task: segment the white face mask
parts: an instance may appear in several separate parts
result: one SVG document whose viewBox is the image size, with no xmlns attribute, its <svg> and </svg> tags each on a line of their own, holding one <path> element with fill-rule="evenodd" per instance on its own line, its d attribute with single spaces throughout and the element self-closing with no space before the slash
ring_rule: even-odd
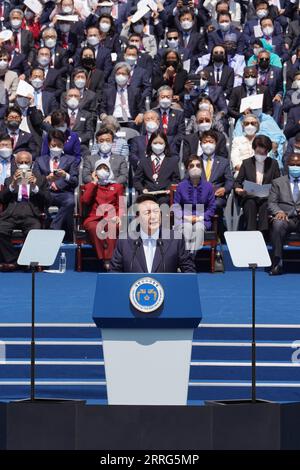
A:
<svg viewBox="0 0 300 470">
<path fill-rule="evenodd" d="M 299 80 L 294 80 L 292 84 L 292 88 L 297 89 L 299 89 L 300 87 L 300 80 L 298 79 Z"/>
<path fill-rule="evenodd" d="M 12 149 L 4 147 L 0 149 L 0 157 L 4 159 L 8 159 L 12 154 Z"/>
<path fill-rule="evenodd" d="M 56 39 L 48 38 L 50 39 L 46 39 L 44 42 L 46 47 L 50 48 L 51 49 L 55 47 L 56 45 L 56 41 L 57 43 Z"/>
<path fill-rule="evenodd" d="M 209 123 L 201 123 L 199 124 L 198 125 L 198 130 L 201 132 L 207 131 L 211 129 L 211 125 L 213 124 Z"/>
<path fill-rule="evenodd" d="M 195 168 L 191 168 L 188 173 L 190 174 L 188 175 L 192 178 L 200 177 L 202 173 L 202 172 L 201 168 L 193 167 Z"/>
<path fill-rule="evenodd" d="M 25 171 L 29 171 L 31 169 L 31 165 L 30 164 L 22 163 L 23 164 L 19 164 L 17 165 L 19 170 L 21 170 L 25 172 Z"/>
<path fill-rule="evenodd" d="M 183 30 L 187 31 L 190 30 L 193 26 L 193 22 L 188 20 L 185 20 L 181 22 L 181 26 Z"/>
<path fill-rule="evenodd" d="M 157 143 L 158 144 L 152 143 L 151 148 L 154 154 L 159 155 L 163 153 L 165 149 L 165 144 L 161 144 Z"/>
<path fill-rule="evenodd" d="M 171 48 L 177 48 L 179 43 L 178 39 L 167 39 L 167 45 Z"/>
<path fill-rule="evenodd" d="M 127 63 L 131 66 L 134 66 L 135 65 L 137 61 L 137 58 L 138 57 L 129 55 L 125 57 L 124 58 L 126 62 Z"/>
<path fill-rule="evenodd" d="M 230 22 L 222 22 L 224 23 L 219 23 L 219 27 L 221 31 L 225 32 L 229 30 L 230 28 Z"/>
<path fill-rule="evenodd" d="M 269 26 L 262 29 L 262 30 L 265 36 L 271 36 L 273 34 L 274 28 L 273 26 Z"/>
<path fill-rule="evenodd" d="M 49 57 L 45 57 L 41 56 L 40 58 L 39 56 L 37 60 L 38 62 L 42 67 L 46 66 L 50 63 L 50 59 Z"/>
<path fill-rule="evenodd" d="M 11 20 L 10 23 L 13 29 L 19 29 L 21 27 L 22 21 L 23 20 Z"/>
<path fill-rule="evenodd" d="M 172 103 L 171 99 L 167 98 L 164 98 L 159 100 L 159 104 L 161 108 L 166 109 L 170 108 Z"/>
<path fill-rule="evenodd" d="M 86 80 L 82 79 L 77 79 L 79 80 L 75 80 L 74 83 L 76 87 L 76 88 L 81 89 L 83 89 L 84 88 L 86 84 Z"/>
<path fill-rule="evenodd" d="M 206 88 L 208 84 L 208 80 L 205 80 L 201 78 L 200 81 L 200 89 L 204 89 Z"/>
<path fill-rule="evenodd" d="M 267 157 L 266 155 L 256 154 L 255 153 L 255 158 L 257 162 L 262 163 L 264 162 Z"/>
<path fill-rule="evenodd" d="M 244 81 L 247 87 L 251 88 L 255 86 L 257 82 L 257 78 L 251 77 L 247 78 L 245 78 Z"/>
<path fill-rule="evenodd" d="M 145 126 L 148 133 L 152 133 L 158 130 L 159 126 L 155 121 L 147 121 Z"/>
<path fill-rule="evenodd" d="M 244 129 L 245 134 L 250 136 L 254 135 L 257 131 L 257 127 L 253 125 L 247 125 L 249 126 L 245 126 Z"/>
<path fill-rule="evenodd" d="M 58 147 L 51 147 L 50 150 L 50 156 L 53 157 L 60 157 L 63 152 L 63 149 L 62 149 Z"/>
<path fill-rule="evenodd" d="M 8 62 L 4 60 L 0 60 L 0 70 L 6 70 L 8 67 Z"/>
<path fill-rule="evenodd" d="M 70 6 L 66 6 L 62 8 L 62 12 L 66 14 L 72 14 L 73 10 L 74 9 Z"/>
<path fill-rule="evenodd" d="M 87 38 L 87 43 L 92 46 L 97 46 L 99 44 L 100 40 L 98 37 L 99 36 L 90 36 L 88 37 Z"/>
<path fill-rule="evenodd" d="M 101 182 L 107 181 L 109 177 L 110 173 L 106 170 L 103 168 L 101 169 L 96 171 L 96 174 L 98 178 Z"/>
<path fill-rule="evenodd" d="M 128 80 L 129 77 L 127 75 L 121 74 L 119 74 L 115 76 L 116 83 L 120 86 L 123 86 L 127 84 Z"/>
<path fill-rule="evenodd" d="M 262 10 L 258 10 L 256 13 L 257 17 L 260 19 L 266 17 L 268 14 L 268 10 L 264 10 L 266 9 Z"/>
<path fill-rule="evenodd" d="M 106 33 L 110 30 L 111 27 L 110 23 L 104 22 L 100 22 L 99 27 L 100 31 Z"/>
<path fill-rule="evenodd" d="M 31 81 L 32 86 L 36 89 L 38 89 L 42 88 L 42 87 L 44 83 L 45 82 L 41 79 L 37 78 L 33 79 Z"/>
<path fill-rule="evenodd" d="M 201 144 L 202 149 L 204 154 L 207 155 L 212 155 L 215 151 L 216 145 L 211 143 L 203 143 L 205 144 Z"/>
<path fill-rule="evenodd" d="M 110 152 L 112 148 L 112 143 L 104 142 L 105 143 L 100 143 L 99 145 L 99 149 L 101 153 L 106 154 L 110 153 Z"/>
<path fill-rule="evenodd" d="M 74 109 L 78 108 L 79 104 L 79 100 L 75 98 L 71 98 L 66 101 L 67 105 L 70 109 Z"/>
<path fill-rule="evenodd" d="M 203 102 L 205 103 L 199 103 L 199 107 L 198 105 L 199 110 L 208 110 L 210 109 L 210 105 L 211 104 L 207 103 Z"/>
</svg>

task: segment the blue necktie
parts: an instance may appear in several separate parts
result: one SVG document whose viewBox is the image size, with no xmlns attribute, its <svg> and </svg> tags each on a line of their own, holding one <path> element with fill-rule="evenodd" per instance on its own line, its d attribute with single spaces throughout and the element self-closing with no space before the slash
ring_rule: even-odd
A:
<svg viewBox="0 0 300 470">
<path fill-rule="evenodd" d="M 294 178 L 293 194 L 293 198 L 294 202 L 297 202 L 299 195 L 300 192 L 298 182 L 299 182 L 299 178 Z"/>
<path fill-rule="evenodd" d="M 2 166 L 2 172 L 0 176 L 0 184 L 4 184 L 5 178 L 6 180 L 7 170 L 7 162 L 6 160 L 2 160 L 1 162 Z"/>
</svg>

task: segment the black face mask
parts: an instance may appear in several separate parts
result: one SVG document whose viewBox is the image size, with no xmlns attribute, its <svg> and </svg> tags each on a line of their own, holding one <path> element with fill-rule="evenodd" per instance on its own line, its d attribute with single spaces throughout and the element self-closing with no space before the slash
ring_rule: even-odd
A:
<svg viewBox="0 0 300 470">
<path fill-rule="evenodd" d="M 17 130 L 20 124 L 20 122 L 18 121 L 6 121 L 5 123 L 8 128 L 14 131 L 15 130 Z"/>
<path fill-rule="evenodd" d="M 88 58 L 82 58 L 81 63 L 82 61 L 82 66 L 86 68 L 90 69 L 94 68 L 96 64 L 96 60 L 95 59 L 91 57 L 86 57 Z"/>
<path fill-rule="evenodd" d="M 269 59 L 260 59 L 259 61 L 259 65 L 261 69 L 265 70 L 269 67 L 270 61 Z"/>
<path fill-rule="evenodd" d="M 216 54 L 213 54 L 212 58 L 213 62 L 219 63 L 223 63 L 225 59 L 225 56 L 223 54 L 219 54 L 215 53 Z"/>
<path fill-rule="evenodd" d="M 173 69 L 177 69 L 178 65 L 178 62 L 175 60 L 167 60 L 166 63 L 167 67 L 172 66 L 175 68 Z"/>
</svg>

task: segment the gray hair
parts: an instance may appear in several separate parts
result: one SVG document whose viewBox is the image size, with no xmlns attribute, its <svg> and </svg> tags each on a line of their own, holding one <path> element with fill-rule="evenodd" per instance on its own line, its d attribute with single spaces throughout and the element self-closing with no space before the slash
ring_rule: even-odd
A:
<svg viewBox="0 0 300 470">
<path fill-rule="evenodd" d="M 100 128 L 103 128 L 109 126 L 114 127 L 114 128 L 116 132 L 120 129 L 120 125 L 118 121 L 114 116 L 108 115 L 103 118 Z"/>
<path fill-rule="evenodd" d="M 29 151 L 23 150 L 22 150 L 18 151 L 18 152 L 14 154 L 15 161 L 17 161 L 19 157 L 23 156 L 25 155 L 30 157 L 30 158 L 32 162 L 32 155 Z"/>
<path fill-rule="evenodd" d="M 242 122 L 242 126 L 244 126 L 244 122 L 247 118 L 251 118 L 255 120 L 256 121 L 258 126 L 258 131 L 260 127 L 260 122 L 257 116 L 253 114 L 247 114 L 243 116 Z"/>
<path fill-rule="evenodd" d="M 157 94 L 158 92 L 158 96 L 159 96 L 161 92 L 166 91 L 171 91 L 173 95 L 173 91 L 172 88 L 167 85 L 164 85 L 159 88 Z"/>
<path fill-rule="evenodd" d="M 115 65 L 114 69 L 114 73 L 116 73 L 119 69 L 124 68 L 127 70 L 128 74 L 132 73 L 131 72 L 131 67 L 128 63 L 124 62 L 119 62 Z"/>
<path fill-rule="evenodd" d="M 57 32 L 54 27 L 46 27 L 42 32 L 42 36 L 44 36 L 44 32 L 45 33 L 50 31 L 55 33 L 56 37 L 57 37 Z"/>
<path fill-rule="evenodd" d="M 13 13 L 17 12 L 17 13 L 21 14 L 22 18 L 24 17 L 24 13 L 21 9 L 17 8 L 12 9 L 9 13 L 9 17 L 11 17 Z"/>
<path fill-rule="evenodd" d="M 160 117 L 159 114 L 155 111 L 157 110 L 151 109 L 149 110 L 144 113 L 144 117 L 148 114 L 152 113 L 153 115 L 154 113 L 157 118 L 159 122 L 160 119 Z"/>
</svg>

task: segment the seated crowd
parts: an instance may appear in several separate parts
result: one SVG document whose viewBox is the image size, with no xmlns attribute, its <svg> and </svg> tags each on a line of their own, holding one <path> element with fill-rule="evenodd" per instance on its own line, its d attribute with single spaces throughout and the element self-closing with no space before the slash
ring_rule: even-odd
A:
<svg viewBox="0 0 300 470">
<path fill-rule="evenodd" d="M 122 196 L 134 188 L 137 194 L 155 194 L 157 202 L 169 204 L 171 198 L 178 206 L 191 205 L 193 210 L 183 219 L 174 211 L 174 226 L 185 226 L 186 248 L 192 252 L 198 246 L 189 240 L 189 234 L 204 224 L 204 230 L 211 230 L 215 214 L 221 241 L 225 227 L 224 210 L 229 200 L 240 209 L 239 229 L 260 230 L 273 247 L 272 276 L 282 272 L 282 248 L 288 234 L 300 231 L 300 4 L 297 0 L 154 0 L 145 15 L 135 15 L 140 7 L 137 0 L 59 0 L 41 0 L 25 6 L 22 0 L 0 1 L 0 271 L 16 269 L 17 252 L 11 241 L 12 230 L 21 229 L 25 234 L 33 228 L 64 229 L 66 242 L 73 242 L 76 197 L 86 208 L 83 224 L 97 255 L 107 270 L 115 247 L 115 240 L 98 236 L 99 220 L 108 219 L 115 225 L 118 237 L 126 209 Z M 114 215 L 98 209 L 103 203 L 115 207 Z M 197 204 L 204 204 L 203 219 L 194 211 Z"/>
</svg>

